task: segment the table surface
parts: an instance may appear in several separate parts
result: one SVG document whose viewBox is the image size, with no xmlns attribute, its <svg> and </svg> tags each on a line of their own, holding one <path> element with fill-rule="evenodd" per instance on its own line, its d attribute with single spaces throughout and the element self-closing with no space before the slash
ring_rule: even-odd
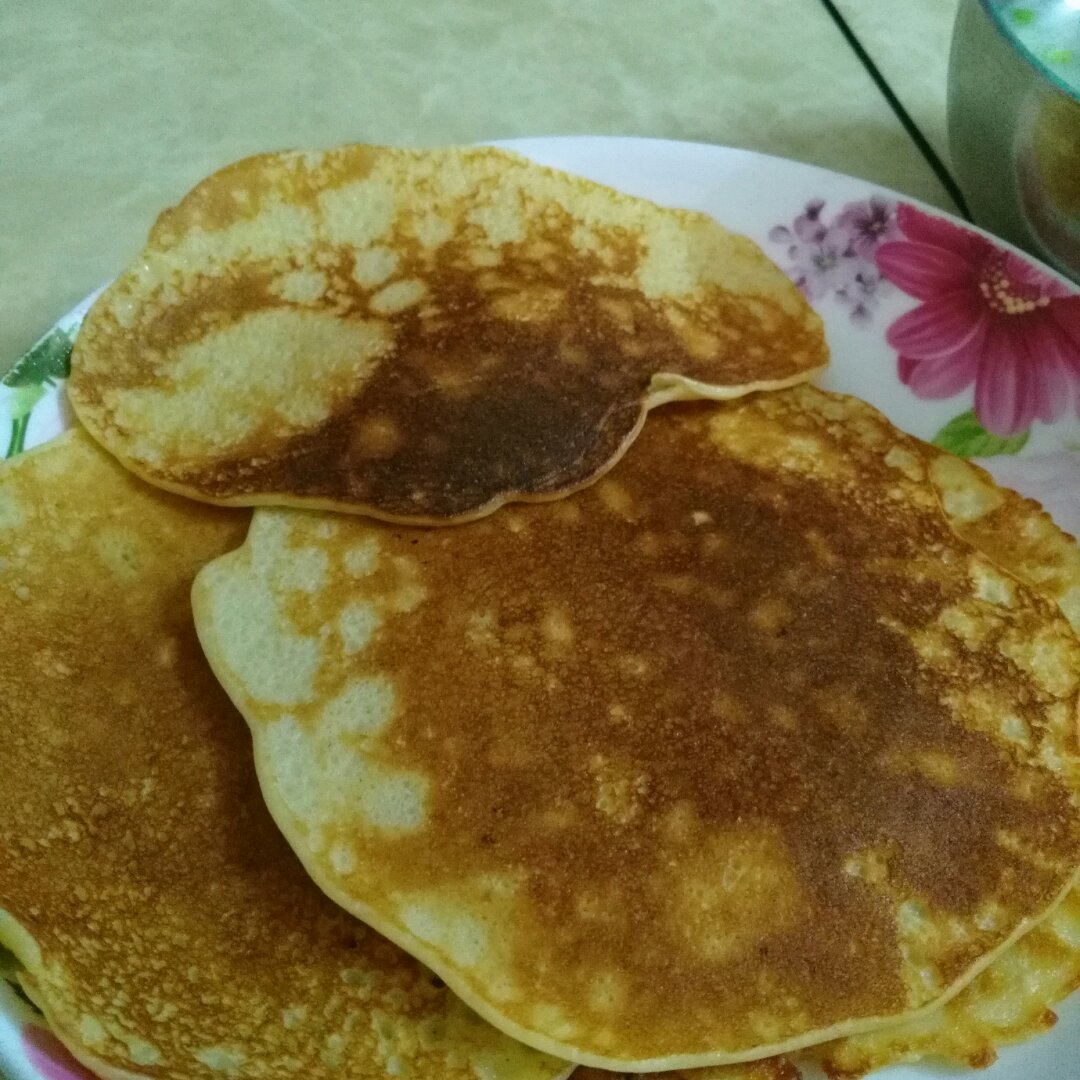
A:
<svg viewBox="0 0 1080 1080">
<path fill-rule="evenodd" d="M 206 174 L 238 157 L 261 150 L 363 141 L 427 145 L 541 134 L 627 134 L 696 140 L 752 148 L 858 175 L 953 211 L 943 117 L 949 40 L 957 0 L 752 0 L 499 0 L 431 0 L 407 5 L 394 0 L 192 0 L 180 5 L 155 0 L 8 0 L 0 24 L 0 372 L 80 298 L 117 272 L 137 251 L 154 216 Z"/>
</svg>

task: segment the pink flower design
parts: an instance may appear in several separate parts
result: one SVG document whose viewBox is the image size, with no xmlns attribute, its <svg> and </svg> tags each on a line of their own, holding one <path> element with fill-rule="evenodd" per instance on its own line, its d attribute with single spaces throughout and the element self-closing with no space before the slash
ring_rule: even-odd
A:
<svg viewBox="0 0 1080 1080">
<path fill-rule="evenodd" d="M 975 414 L 985 430 L 1004 438 L 1027 430 L 1035 419 L 1049 424 L 1073 408 L 1080 416 L 1080 295 L 1012 253 L 1000 249 L 976 233 L 902 203 L 896 216 L 905 239 L 883 242 L 874 253 L 881 275 L 922 303 L 890 325 L 886 340 L 897 350 L 899 378 L 923 399 L 947 398 L 975 383 Z"/>
<path fill-rule="evenodd" d="M 95 1080 L 94 1074 L 79 1063 L 59 1040 L 48 1030 L 36 1025 L 27 1025 L 22 1032 L 23 1045 L 29 1064 L 46 1080 Z"/>
</svg>

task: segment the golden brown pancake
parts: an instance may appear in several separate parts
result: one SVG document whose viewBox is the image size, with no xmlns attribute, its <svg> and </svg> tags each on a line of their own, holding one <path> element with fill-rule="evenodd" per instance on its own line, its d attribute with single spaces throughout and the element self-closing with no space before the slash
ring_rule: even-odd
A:
<svg viewBox="0 0 1080 1080">
<path fill-rule="evenodd" d="M 566 1066 L 510 1041 L 471 1013 L 421 966 L 326 899 L 310 882 L 262 805 L 251 762 L 249 733 L 205 664 L 195 638 L 187 595 L 197 567 L 241 541 L 249 515 L 202 506 L 149 488 L 123 470 L 81 432 L 74 432 L 0 469 L 0 578 L 4 631 L 0 662 L 0 729 L 4 733 L 0 800 L 0 939 L 25 965 L 22 983 L 74 1055 L 102 1076 L 161 1080 L 375 1078 L 397 1075 L 475 1080 L 479 1076 L 517 1080 L 553 1080 Z"/>
<path fill-rule="evenodd" d="M 68 390 L 77 413 L 93 436 L 137 474 L 166 489 L 218 504 L 312 506 L 364 513 L 389 520 L 442 524 L 482 516 L 506 501 L 554 498 L 588 484 L 615 462 L 638 432 L 647 408 L 678 398 L 725 398 L 806 380 L 827 363 L 822 324 L 791 282 L 753 244 L 700 213 L 667 209 L 491 148 L 418 150 L 349 146 L 321 153 L 268 154 L 239 162 L 211 176 L 158 220 L 141 255 L 92 308 L 76 341 Z"/>
<path fill-rule="evenodd" d="M 1055 905 L 1074 880 L 1080 846 L 1076 729 L 1080 644 L 1055 605 L 1000 569 L 949 528 L 925 470 L 922 446 L 862 404 L 800 387 L 731 404 L 688 406 L 657 415 L 611 477 L 558 504 L 513 508 L 456 530 L 390 529 L 335 515 L 258 511 L 244 547 L 201 571 L 193 595 L 198 633 L 215 672 L 252 727 L 262 791 L 275 818 L 317 883 L 339 903 L 422 959 L 497 1026 L 531 1044 L 588 1065 L 639 1072 L 738 1063 L 899 1021 L 946 1000 Z"/>
<path fill-rule="evenodd" d="M 1057 1021 L 1051 1007 L 1080 987 L 1080 891 L 1073 890 L 1051 916 L 1012 946 L 944 1008 L 916 1021 L 837 1041 L 821 1049 L 821 1062 L 830 1076 L 851 1077 L 902 1062 L 934 1059 L 983 1068 L 995 1061 L 997 1047 L 1026 1039 L 1049 1029 Z M 1056 599 L 1076 632 L 1080 632 L 1080 551 L 1074 538 L 1063 532 L 1037 503 L 997 486 L 982 468 L 926 446 L 929 476 L 939 494 L 947 518 L 959 534 L 1018 579 Z"/>
<path fill-rule="evenodd" d="M 1080 987 L 1080 891 L 1073 889 L 1051 915 L 1001 954 L 951 1001 L 915 1020 L 848 1037 L 813 1049 L 810 1056 L 832 1077 L 849 1079 L 899 1063 L 931 1060 L 982 1069 L 995 1061 L 1000 1046 L 1031 1038 L 1052 1028 L 1057 1018 L 1051 1007 Z M 925 445 L 928 472 L 951 526 L 1003 569 L 1058 601 L 1076 632 L 1080 629 L 1080 554 L 1075 539 L 1062 531 L 1037 503 L 995 485 L 987 472 L 972 464 Z M 691 1071 L 685 1080 L 744 1080 L 736 1071 L 729 1075 L 722 1068 Z M 779 1070 L 778 1075 L 797 1080 L 800 1072 L 792 1060 L 782 1056 L 759 1063 Z M 860 411 L 857 401 L 846 402 L 850 414 Z M 600 1080 L 609 1075 L 596 1070 L 589 1080 Z M 684 1080 L 679 1074 L 666 1073 L 663 1080 Z"/>
</svg>

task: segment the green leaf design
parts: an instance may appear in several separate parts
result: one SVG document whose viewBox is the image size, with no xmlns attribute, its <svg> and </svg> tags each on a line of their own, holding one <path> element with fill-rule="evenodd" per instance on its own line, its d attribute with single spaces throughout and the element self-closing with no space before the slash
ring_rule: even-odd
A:
<svg viewBox="0 0 1080 1080">
<path fill-rule="evenodd" d="M 31 413 L 38 402 L 45 396 L 47 389 L 69 375 L 73 335 L 55 327 L 21 357 L 1 381 L 0 385 L 10 390 L 5 402 L 11 425 L 6 448 L 2 457 L 11 458 L 23 452 Z"/>
<path fill-rule="evenodd" d="M 24 969 L 11 951 L 0 945 L 0 978 L 22 1002 L 26 1006 L 37 1016 L 41 1015 L 40 1010 L 27 995 L 17 980 L 16 975 Z"/>
<path fill-rule="evenodd" d="M 11 419 L 11 427 L 8 444 L 4 454 L 4 458 L 11 458 L 23 452 L 31 413 L 35 405 L 46 394 L 46 383 L 33 383 L 14 387 L 8 398 L 8 409 Z"/>
<path fill-rule="evenodd" d="M 13 457 L 23 452 L 25 448 L 25 443 L 29 420 L 29 413 L 12 420 L 8 444 L 4 454 L 5 459 Z"/>
<path fill-rule="evenodd" d="M 1031 432 L 1024 432 L 1018 435 L 1005 438 L 994 435 L 983 428 L 973 411 L 969 410 L 948 422 L 933 439 L 933 444 L 958 456 L 966 458 L 1016 454 L 1027 444 Z"/>
<path fill-rule="evenodd" d="M 73 341 L 68 334 L 59 329 L 53 329 L 18 360 L 1 382 L 6 387 L 53 386 L 57 380 L 67 378 L 70 371 L 70 359 Z"/>
<path fill-rule="evenodd" d="M 35 406 L 46 394 L 48 384 L 41 382 L 18 385 L 13 388 L 7 399 L 9 415 L 17 419 L 29 416 Z"/>
</svg>

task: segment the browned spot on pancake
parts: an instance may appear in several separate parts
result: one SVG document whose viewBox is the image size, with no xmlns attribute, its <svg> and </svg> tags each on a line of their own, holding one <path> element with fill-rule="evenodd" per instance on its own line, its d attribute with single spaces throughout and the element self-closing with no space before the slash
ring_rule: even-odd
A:
<svg viewBox="0 0 1080 1080">
<path fill-rule="evenodd" d="M 903 1063 L 929 1060 L 980 1069 L 994 1062 L 1001 1047 L 1048 1031 L 1058 1020 L 1051 1008 L 1080 987 L 1080 892 L 1075 888 L 1053 914 L 1011 947 L 950 1002 L 930 1017 L 839 1040 L 815 1050 L 829 1076 L 851 1077 Z M 1057 600 L 1080 630 L 1080 549 L 1036 503 L 994 485 L 981 468 L 926 447 L 931 466 L 928 474 L 939 491 L 950 523 L 965 538 L 1010 573 Z M 749 1066 L 726 1066 L 685 1073 L 654 1074 L 672 1080 L 798 1080 L 798 1069 L 786 1058 L 775 1058 Z M 603 1080 L 612 1074 L 584 1068 L 575 1075 Z M 1027 731 L 1025 741 L 1031 737 L 1026 723 L 1018 720 L 1009 731 Z"/>
<path fill-rule="evenodd" d="M 830 1076 L 847 1077 L 907 1061 L 930 1059 L 978 1068 L 994 1062 L 997 1048 L 1047 1031 L 1058 1019 L 1049 1008 L 1080 987 L 1080 890 L 1074 889 L 1052 915 L 1008 950 L 932 1018 L 837 1041 L 822 1048 L 823 1065 Z M 971 463 L 924 446 L 927 471 L 952 527 L 1005 571 L 1057 601 L 1075 629 L 1080 630 L 1080 551 L 1074 539 L 1057 527 L 1039 505 L 993 483 L 987 473 Z M 997 710 L 1007 717 L 1002 728 L 1006 735 L 1027 746 L 1034 734 L 1025 718 L 1009 714 L 1012 702 L 1005 696 L 997 699 Z M 1009 604 L 1010 586 L 987 588 L 986 578 L 979 587 Z"/>
<path fill-rule="evenodd" d="M 998 1048 L 1046 1032 L 1058 1019 L 1049 1007 L 1080 988 L 1080 951 L 1076 943 L 1080 934 L 1080 893 L 1075 889 L 1053 913 L 999 957 L 952 1001 L 926 1018 L 829 1043 L 813 1052 L 820 1057 L 827 1075 L 841 1080 L 904 1062 L 929 1060 L 982 1069 L 996 1060 Z"/>
<path fill-rule="evenodd" d="M 69 389 L 80 417 L 94 436 L 145 479 L 208 501 L 305 503 L 435 524 L 482 515 L 508 499 L 548 498 L 578 488 L 611 466 L 640 425 L 656 374 L 693 379 L 704 385 L 683 395 L 734 395 L 755 384 L 779 385 L 809 377 L 827 358 L 820 322 L 783 275 L 748 241 L 730 235 L 701 215 L 663 209 L 491 150 L 408 152 L 356 147 L 313 159 L 274 154 L 241 162 L 206 180 L 159 222 L 141 259 L 95 306 L 79 334 Z M 371 454 L 363 443 L 373 417 L 393 423 L 397 436 Z M 326 325 L 363 328 L 350 363 L 349 339 Z"/>
<path fill-rule="evenodd" d="M 427 783 L 420 821 L 411 829 L 384 834 L 353 813 L 311 797 L 290 835 L 299 845 L 304 814 L 323 812 L 362 854 L 355 874 L 335 875 L 315 853 L 314 874 L 406 935 L 403 897 L 450 895 L 466 909 L 481 902 L 477 882 L 512 881 L 504 907 L 485 893 L 480 918 L 499 950 L 496 961 L 459 962 L 434 948 L 441 970 L 521 1030 L 612 1062 L 739 1052 L 928 1004 L 1059 896 L 1080 857 L 1077 799 L 1065 780 L 1078 768 L 1075 734 L 1059 717 L 1075 706 L 1078 644 L 1054 607 L 1017 584 L 1013 606 L 978 608 L 999 629 L 942 657 L 922 648 L 924 630 L 971 596 L 979 557 L 948 527 L 927 482 L 896 477 L 882 459 L 890 440 L 917 446 L 872 414 L 875 438 L 854 439 L 841 402 L 808 390 L 766 395 L 742 405 L 685 407 L 653 420 L 610 478 L 569 500 L 580 512 L 571 521 L 554 506 L 526 507 L 454 530 L 379 529 L 357 521 L 285 514 L 260 517 L 287 537 L 286 553 L 321 549 L 329 560 L 326 585 L 313 593 L 286 593 L 289 631 L 315 642 L 348 596 L 389 606 L 410 566 L 423 598 L 400 616 L 390 606 L 362 654 L 347 656 L 323 646 L 310 701 L 288 709 L 300 740 L 335 739 L 322 709 L 355 677 L 389 678 L 394 700 L 362 757 Z M 1074 689 L 1056 692 L 1001 652 L 1009 634 L 1053 633 Z M 252 699 L 230 650 L 207 619 L 213 651 L 270 762 L 275 709 Z M 1039 747 L 1017 747 L 977 705 L 988 692 L 1004 694 L 1038 737 Z M 344 552 L 363 542 L 378 547 L 372 573 L 360 580 L 342 573 Z M 261 579 L 241 554 L 211 567 L 200 581 Z M 615 971 L 625 989 L 616 1006 L 596 1006 L 594 979 Z M 552 611 L 573 631 L 568 649 L 550 648 Z M 290 792 L 271 783 L 268 796 L 288 819 Z M 719 553 L 701 545 L 707 528 L 723 532 Z M 990 924 L 982 916 L 989 902 L 1006 914 Z M 920 916 L 908 925 L 900 915 L 912 899 Z M 305 778 L 305 793 L 321 783 L 317 766 Z M 497 979 L 515 989 L 516 997 L 491 991 Z"/>
<path fill-rule="evenodd" d="M 401 430 L 393 417 L 374 415 L 359 421 L 354 429 L 351 452 L 358 457 L 375 459 L 391 457 L 400 446 L 403 438 Z"/>
</svg>

